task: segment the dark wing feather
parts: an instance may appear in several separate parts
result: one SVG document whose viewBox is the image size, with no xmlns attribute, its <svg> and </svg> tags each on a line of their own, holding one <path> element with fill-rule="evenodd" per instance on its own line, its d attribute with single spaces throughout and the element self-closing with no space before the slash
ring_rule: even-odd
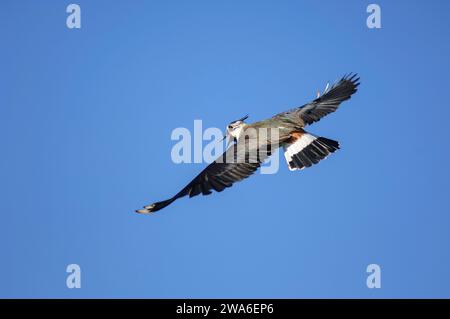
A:
<svg viewBox="0 0 450 319">
<path fill-rule="evenodd" d="M 254 173 L 260 166 L 263 161 L 270 155 L 270 151 L 264 152 L 260 152 L 257 160 L 249 160 L 245 161 L 245 155 L 248 159 L 248 154 L 252 150 L 240 148 L 237 144 L 233 144 L 230 148 L 221 155 L 217 160 L 210 164 L 185 187 L 173 197 L 163 201 L 153 203 L 136 212 L 144 214 L 155 212 L 167 206 L 177 199 L 188 195 L 191 197 L 201 194 L 206 195 L 212 194 L 212 190 L 219 192 L 248 177 Z"/>
<path fill-rule="evenodd" d="M 337 109 L 341 103 L 351 98 L 351 95 L 355 93 L 360 83 L 357 74 L 350 74 L 343 77 L 330 87 L 325 90 L 321 96 L 309 103 L 302 106 L 274 116 L 281 119 L 299 123 L 301 127 L 311 124 L 318 121 L 323 117 L 337 110 Z"/>
</svg>

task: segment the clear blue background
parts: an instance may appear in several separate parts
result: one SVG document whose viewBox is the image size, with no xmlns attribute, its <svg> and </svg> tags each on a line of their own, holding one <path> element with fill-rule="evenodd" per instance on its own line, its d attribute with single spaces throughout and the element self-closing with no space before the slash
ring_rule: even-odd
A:
<svg viewBox="0 0 450 319">
<path fill-rule="evenodd" d="M 382 7 L 382 30 L 367 29 L 366 1 L 76 1 L 82 8 L 82 29 L 73 31 L 66 27 L 68 1 L 10 1 L 0 2 L 0 140 L 1 150 L 0 297 L 366 297 L 450 297 L 450 242 L 449 167 L 450 107 L 448 89 L 449 61 L 450 3 L 446 1 L 376 1 Z M 283 165 L 277 175 L 257 175 L 220 194 L 181 200 L 152 217 L 133 214 L 134 209 L 174 194 L 205 166 L 200 164 L 174 164 L 170 158 L 172 130 L 177 127 L 192 128 L 194 119 L 202 119 L 204 127 L 224 127 L 230 121 L 249 113 L 253 122 L 312 100 L 318 88 L 350 71 L 361 74 L 360 91 L 337 112 L 309 128 L 314 133 L 341 141 L 342 150 L 311 169 L 292 173 Z M 366 267 L 373 262 L 382 267 L 382 289 L 366 288 Z M 66 288 L 66 265 L 78 263 L 82 270 L 82 289 Z"/>
</svg>

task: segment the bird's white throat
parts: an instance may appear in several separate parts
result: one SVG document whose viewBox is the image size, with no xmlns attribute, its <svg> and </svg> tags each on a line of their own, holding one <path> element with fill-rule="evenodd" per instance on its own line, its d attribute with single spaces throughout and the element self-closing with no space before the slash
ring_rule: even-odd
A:
<svg viewBox="0 0 450 319">
<path fill-rule="evenodd" d="M 244 132 L 244 128 L 246 125 L 247 124 L 243 124 L 239 126 L 232 131 L 231 130 L 230 135 L 236 139 L 236 140 L 240 140 L 239 139 Z"/>
</svg>

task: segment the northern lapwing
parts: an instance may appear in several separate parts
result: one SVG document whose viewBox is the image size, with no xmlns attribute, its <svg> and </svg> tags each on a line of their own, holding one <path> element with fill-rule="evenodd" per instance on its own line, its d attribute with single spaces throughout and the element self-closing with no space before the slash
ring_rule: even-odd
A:
<svg viewBox="0 0 450 319">
<path fill-rule="evenodd" d="M 318 121 L 324 116 L 337 110 L 341 103 L 349 99 L 356 91 L 360 83 L 357 74 L 350 74 L 343 77 L 332 85 L 327 85 L 322 95 L 318 91 L 317 98 L 307 104 L 276 115 L 268 119 L 250 124 L 244 123 L 248 116 L 232 122 L 227 127 L 227 135 L 234 143 L 220 157 L 210 164 L 185 187 L 174 196 L 166 200 L 153 203 L 135 212 L 145 214 L 155 212 L 169 205 L 177 199 L 188 195 L 192 197 L 200 194 L 207 195 L 211 194 L 213 190 L 220 192 L 253 174 L 276 148 L 283 147 L 285 156 L 289 169 L 293 171 L 312 166 L 339 149 L 339 143 L 331 139 L 316 136 L 304 130 L 306 126 Z M 259 132 L 266 132 L 276 130 L 276 134 L 267 134 L 262 138 Z M 249 140 L 258 140 L 258 143 L 249 143 Z M 245 138 L 245 143 L 240 143 Z M 239 148 L 240 144 L 245 146 Z"/>
</svg>

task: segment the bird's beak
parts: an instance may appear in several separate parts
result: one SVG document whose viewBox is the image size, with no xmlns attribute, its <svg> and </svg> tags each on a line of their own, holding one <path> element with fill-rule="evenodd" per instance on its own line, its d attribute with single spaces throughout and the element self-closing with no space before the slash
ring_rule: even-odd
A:
<svg viewBox="0 0 450 319">
<path fill-rule="evenodd" d="M 228 131 L 224 134 L 224 135 L 221 141 L 222 143 L 225 139 L 226 141 L 226 146 L 228 146 L 229 139 L 230 135 Z"/>
</svg>

